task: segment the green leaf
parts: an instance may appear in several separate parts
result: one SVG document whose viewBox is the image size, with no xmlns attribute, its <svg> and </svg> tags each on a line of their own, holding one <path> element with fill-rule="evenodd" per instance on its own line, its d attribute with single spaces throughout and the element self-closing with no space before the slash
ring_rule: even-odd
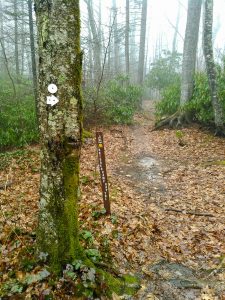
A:
<svg viewBox="0 0 225 300">
<path fill-rule="evenodd" d="M 101 259 L 101 255 L 97 249 L 89 249 L 85 250 L 85 252 L 89 258 L 93 260 L 94 262 L 102 260 Z"/>
<path fill-rule="evenodd" d="M 41 271 L 36 274 L 31 274 L 27 275 L 25 279 L 25 283 L 29 285 L 39 281 L 41 281 L 49 276 L 51 274 L 45 269 Z"/>
</svg>

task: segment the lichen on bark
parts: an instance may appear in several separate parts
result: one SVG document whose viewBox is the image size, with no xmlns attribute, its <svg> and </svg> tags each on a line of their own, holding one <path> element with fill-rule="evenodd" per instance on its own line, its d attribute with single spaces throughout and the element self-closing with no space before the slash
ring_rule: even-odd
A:
<svg viewBox="0 0 225 300">
<path fill-rule="evenodd" d="M 80 89 L 81 81 L 81 71 L 82 53 L 80 49 L 80 20 L 79 1 L 52 0 L 48 1 L 40 0 L 35 0 L 35 9 L 37 18 L 38 36 L 39 60 L 39 105 L 40 117 L 41 167 L 40 197 L 39 214 L 39 221 L 37 233 L 38 245 L 39 250 L 48 254 L 52 269 L 58 272 L 64 263 L 71 261 L 80 256 L 80 249 L 78 237 L 78 216 L 79 164 L 82 130 L 82 102 Z M 47 105 L 46 101 L 49 94 L 47 87 L 52 83 L 57 84 L 58 90 L 55 95 L 60 101 L 54 106 Z"/>
</svg>

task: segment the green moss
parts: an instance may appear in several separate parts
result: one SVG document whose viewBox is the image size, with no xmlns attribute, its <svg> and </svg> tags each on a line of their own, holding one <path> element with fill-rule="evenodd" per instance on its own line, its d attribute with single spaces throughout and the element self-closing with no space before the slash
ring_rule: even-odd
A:
<svg viewBox="0 0 225 300">
<path fill-rule="evenodd" d="M 219 166 L 217 165 L 224 166 L 225 166 L 225 160 L 221 160 L 217 161 L 213 161 L 205 162 L 204 161 L 203 166 L 209 166 L 215 165 Z"/>
<path fill-rule="evenodd" d="M 49 30 L 49 19 L 48 15 L 44 15 L 43 13 L 43 20 L 41 32 L 42 43 L 46 42 L 48 40 Z"/>
<path fill-rule="evenodd" d="M 84 139 L 89 138 L 93 138 L 93 133 L 88 131 L 84 129 L 83 128 L 82 138 Z"/>
<path fill-rule="evenodd" d="M 79 176 L 79 149 L 75 149 L 63 158 L 62 169 L 63 185 L 53 185 L 52 198 L 49 202 L 47 209 L 54 221 L 55 231 L 56 236 L 50 236 L 50 240 L 46 240 L 45 233 L 45 228 L 38 228 L 38 243 L 41 250 L 49 254 L 51 269 L 53 272 L 57 273 L 61 272 L 61 268 L 64 264 L 69 263 L 75 259 L 80 259 L 85 258 L 79 242 L 78 208 L 78 198 Z"/>
<path fill-rule="evenodd" d="M 63 169 L 64 186 L 65 194 L 64 214 L 63 218 L 67 219 L 67 239 L 69 239 L 69 247 L 67 250 L 70 258 L 75 259 L 76 257 L 76 253 L 79 249 L 78 230 L 78 192 L 76 188 L 79 186 L 79 155 L 78 151 L 74 151 L 73 153 L 65 158 Z"/>
<path fill-rule="evenodd" d="M 65 75 L 61 74 L 58 76 L 58 83 L 62 85 L 66 82 L 67 79 Z"/>
<path fill-rule="evenodd" d="M 138 278 L 135 277 L 130 275 L 126 275 L 120 278 L 118 277 L 116 278 L 112 275 L 111 274 L 101 270 L 98 270 L 99 274 L 101 274 L 102 278 L 102 281 L 105 282 L 108 287 L 108 296 L 111 296 L 113 292 L 114 292 L 119 295 L 134 295 L 140 287 L 140 283 Z"/>
<path fill-rule="evenodd" d="M 132 285 L 134 284 L 135 285 L 139 284 L 139 279 L 136 277 L 132 275 L 127 274 L 122 277 L 124 278 L 126 283 Z"/>
</svg>

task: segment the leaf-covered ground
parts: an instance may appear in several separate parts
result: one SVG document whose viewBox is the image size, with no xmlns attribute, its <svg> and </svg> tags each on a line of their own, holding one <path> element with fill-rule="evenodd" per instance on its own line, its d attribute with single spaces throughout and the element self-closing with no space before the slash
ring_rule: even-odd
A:
<svg viewBox="0 0 225 300">
<path fill-rule="evenodd" d="M 152 131 L 152 123 L 148 117 L 137 116 L 134 125 L 103 128 L 112 212 L 111 218 L 102 214 L 103 205 L 97 161 L 95 141 L 90 138 L 84 143 L 81 162 L 81 189 L 82 199 L 80 203 L 80 224 L 82 238 L 87 247 L 99 250 L 107 265 L 115 264 L 118 273 L 130 272 L 148 275 L 147 267 L 163 259 L 172 262 L 181 263 L 200 273 L 204 271 L 204 280 L 225 283 L 225 234 L 225 139 L 218 138 L 194 126 L 179 132 L 171 130 Z M 33 260 L 35 245 L 35 231 L 38 215 L 39 163 L 39 146 L 32 146 L 22 150 L 0 154 L 0 282 L 1 287 L 9 285 L 8 289 L 14 297 L 2 299 L 45 299 L 43 295 L 54 289 L 55 299 L 75 299 L 67 297 L 68 291 L 60 285 L 49 284 L 48 274 L 43 263 L 38 264 Z M 200 295 L 198 299 L 225 299 L 224 290 L 217 291 Z M 20 286 L 19 281 L 29 282 L 26 287 Z M 155 299 L 152 293 L 142 299 Z M 23 292 L 21 298 L 17 295 Z"/>
</svg>

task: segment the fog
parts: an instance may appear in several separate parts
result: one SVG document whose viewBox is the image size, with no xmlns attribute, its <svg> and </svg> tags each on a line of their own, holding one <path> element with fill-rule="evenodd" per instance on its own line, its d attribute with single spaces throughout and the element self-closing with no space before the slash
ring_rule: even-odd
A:
<svg viewBox="0 0 225 300">
<path fill-rule="evenodd" d="M 153 61 L 156 54 L 156 48 L 160 48 L 157 51 L 161 52 L 161 50 L 172 50 L 172 46 L 176 23 L 178 14 L 179 14 L 178 32 L 176 44 L 176 50 L 182 54 L 185 32 L 188 1 L 186 0 L 172 0 L 168 1 L 164 0 L 147 0 L 147 21 L 146 44 L 146 54 L 147 60 Z M 223 17 L 223 13 L 225 10 L 225 2 L 222 0 L 214 0 L 214 20 L 213 24 L 214 32 L 214 47 L 216 55 L 224 51 L 225 31 L 225 21 Z M 113 0 L 93 0 L 94 17 L 97 24 L 99 21 L 99 11 L 101 11 L 101 22 L 103 30 L 107 31 L 110 24 L 110 14 L 113 6 Z M 117 20 L 118 24 L 125 27 L 125 14 L 126 0 L 118 0 L 114 2 L 114 6 L 116 3 Z M 87 35 L 87 6 L 83 0 L 81 2 L 82 30 L 82 34 L 83 36 Z M 130 25 L 132 25 L 134 21 L 138 24 L 140 24 L 140 11 L 137 9 L 130 13 Z M 199 39 L 199 49 L 201 49 L 202 31 L 202 18 L 201 16 Z M 130 8 L 135 2 L 137 3 L 142 1 L 129 1 L 130 3 Z M 136 33 L 136 42 L 138 43 L 139 36 Z M 130 28 L 130 33 L 132 36 L 132 28 Z M 121 41 L 121 45 L 123 45 L 125 41 Z"/>
</svg>

